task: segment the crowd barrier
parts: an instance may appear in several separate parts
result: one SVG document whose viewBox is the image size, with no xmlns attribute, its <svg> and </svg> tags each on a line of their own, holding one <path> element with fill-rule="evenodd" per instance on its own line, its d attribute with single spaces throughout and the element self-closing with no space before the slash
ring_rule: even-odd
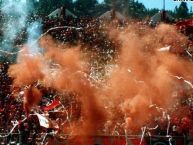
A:
<svg viewBox="0 0 193 145">
<path fill-rule="evenodd" d="M 46 144 L 47 141 L 51 142 L 52 145 L 141 145 L 139 144 L 144 145 L 193 145 L 193 137 L 179 136 L 172 137 L 160 136 L 151 136 L 145 137 L 142 139 L 140 135 L 132 135 L 125 137 L 127 136 L 94 136 L 90 137 L 70 136 L 66 136 L 66 138 L 61 138 L 51 135 L 40 134 L 41 138 L 36 138 L 36 144 L 38 145 L 42 145 Z M 9 145 L 22 145 L 22 144 L 19 137 L 21 135 L 17 134 L 11 134 L 11 135 L 5 138 L 6 137 L 0 137 L 0 144 Z M 30 139 L 29 137 L 29 141 L 30 143 Z M 0 135 L 3 136 L 3 135 L 4 134 Z"/>
</svg>

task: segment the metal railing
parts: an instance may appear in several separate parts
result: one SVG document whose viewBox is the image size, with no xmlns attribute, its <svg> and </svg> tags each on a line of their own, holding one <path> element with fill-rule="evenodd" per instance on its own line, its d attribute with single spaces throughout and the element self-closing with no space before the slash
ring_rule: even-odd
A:
<svg viewBox="0 0 193 145">
<path fill-rule="evenodd" d="M 28 143 L 21 143 L 23 142 L 21 136 L 23 136 L 19 133 L 13 133 L 6 137 L 0 137 L 0 145 L 21 145 L 26 144 L 26 145 L 31 142 L 33 142 L 33 144 L 42 145 L 47 144 L 45 143 L 49 140 L 46 140 L 51 138 L 53 143 L 55 143 L 52 145 L 61 145 L 59 144 L 65 145 L 69 145 L 70 143 L 69 138 L 73 138 L 74 137 L 77 139 L 77 138 L 81 138 L 80 136 L 73 136 L 63 135 L 62 134 L 63 138 L 61 138 L 52 133 L 41 133 L 36 135 L 37 137 L 33 140 L 30 136 L 27 140 Z M 129 142 L 132 142 L 138 140 L 140 141 L 141 137 L 141 135 L 128 135 L 130 136 L 121 135 L 113 136 L 103 135 L 101 136 L 92 136 L 88 138 L 92 138 L 93 142 L 93 144 L 91 143 L 90 145 L 104 145 L 106 144 L 102 143 L 104 139 L 109 140 L 111 140 L 111 145 L 119 145 L 117 144 L 112 142 L 118 141 L 124 141 L 129 140 Z M 168 145 L 169 143 L 169 137 L 163 136 L 145 136 L 143 140 L 149 145 L 155 145 L 159 143 L 161 143 L 164 145 Z M 190 137 L 184 136 L 171 136 L 172 140 L 171 141 L 172 145 L 187 145 L 189 144 L 187 143 L 192 141 L 193 144 L 193 136 L 188 136 Z M 1 133 L 0 132 L 0 136 L 3 136 L 7 134 Z"/>
</svg>

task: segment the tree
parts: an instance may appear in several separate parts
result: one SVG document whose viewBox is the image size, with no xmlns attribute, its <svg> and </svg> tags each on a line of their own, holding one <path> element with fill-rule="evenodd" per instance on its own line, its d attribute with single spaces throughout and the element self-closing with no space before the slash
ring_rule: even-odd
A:
<svg viewBox="0 0 193 145">
<path fill-rule="evenodd" d="M 98 17 L 102 14 L 109 10 L 109 6 L 105 5 L 107 4 L 102 3 L 101 4 L 97 4 L 95 7 L 93 15 L 96 17 Z"/>
<path fill-rule="evenodd" d="M 51 1 L 49 0 L 39 0 L 37 11 L 42 14 L 46 15 L 50 13 L 48 12 L 50 12 L 52 8 L 51 7 Z"/>
<path fill-rule="evenodd" d="M 105 3 L 113 9 L 117 10 L 125 14 L 126 15 L 128 15 L 128 9 L 129 1 L 132 1 L 130 0 L 105 0 Z"/>
<path fill-rule="evenodd" d="M 177 15 L 178 8 L 179 7 L 175 6 L 174 13 L 176 13 Z"/>
<path fill-rule="evenodd" d="M 148 9 L 146 13 L 147 16 L 151 17 L 160 11 L 159 9 L 155 8 L 151 9 Z"/>
<path fill-rule="evenodd" d="M 38 12 L 43 14 L 46 15 L 47 15 L 56 9 L 61 7 L 64 6 L 69 9 L 71 9 L 69 10 L 73 9 L 73 0 L 39 0 L 38 7 Z"/>
<path fill-rule="evenodd" d="M 53 6 L 57 8 L 64 6 L 69 9 L 72 9 L 73 4 L 73 0 L 51 0 L 52 7 Z"/>
<path fill-rule="evenodd" d="M 133 18 L 136 19 L 143 19 L 147 13 L 146 14 L 147 11 L 144 5 L 141 3 L 137 1 L 136 2 L 132 1 L 130 1 L 128 9 L 130 9 L 128 11 L 128 15 Z"/>
<path fill-rule="evenodd" d="M 141 3 L 137 1 L 131 0 L 105 0 L 105 3 L 111 7 L 111 8 L 115 8 L 114 9 L 119 11 L 126 16 L 131 16 L 129 17 L 140 19 L 144 18 L 146 13 L 146 9 L 144 5 Z"/>
<path fill-rule="evenodd" d="M 189 10 L 186 2 L 181 2 L 180 6 L 174 10 L 176 10 L 177 17 L 182 18 L 188 18 L 189 16 L 188 11 L 189 13 Z"/>
<path fill-rule="evenodd" d="M 74 5 L 76 14 L 80 16 L 92 16 L 94 12 L 95 7 L 98 3 L 97 0 L 79 0 L 75 1 Z"/>
</svg>

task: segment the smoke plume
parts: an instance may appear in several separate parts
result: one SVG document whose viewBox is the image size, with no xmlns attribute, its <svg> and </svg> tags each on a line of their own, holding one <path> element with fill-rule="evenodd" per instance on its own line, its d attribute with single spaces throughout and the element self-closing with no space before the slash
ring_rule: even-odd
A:
<svg viewBox="0 0 193 145">
<path fill-rule="evenodd" d="M 14 41 L 18 34 L 25 26 L 28 13 L 28 11 L 26 3 L 21 1 L 5 0 L 7 1 L 3 1 L 2 5 L 1 10 L 4 16 L 4 20 L 3 31 L 3 40 L 1 46 L 4 50 L 9 51 L 13 51 L 14 45 Z"/>
<path fill-rule="evenodd" d="M 54 41 L 50 36 L 43 37 L 40 41 L 40 44 L 43 49 L 43 54 L 27 57 L 30 53 L 30 51 L 22 52 L 18 57 L 18 63 L 10 67 L 9 74 L 14 80 L 14 84 L 21 87 L 39 81 L 46 87 L 54 88 L 60 92 L 69 91 L 76 92 L 82 105 L 81 113 L 80 124 L 74 127 L 76 133 L 84 135 L 94 135 L 104 133 L 104 127 L 106 127 L 106 133 L 113 134 L 117 132 L 122 135 L 125 128 L 128 132 L 139 132 L 141 127 L 152 119 L 152 112 L 150 105 L 155 104 L 165 109 L 166 109 L 172 106 L 175 98 L 174 93 L 178 92 L 177 86 L 181 85 L 175 77 L 182 77 L 190 82 L 193 80 L 192 75 L 193 71 L 191 63 L 178 55 L 177 54 L 181 53 L 187 41 L 186 37 L 183 36 L 177 32 L 173 26 L 165 25 L 161 25 L 154 29 L 149 28 L 139 24 L 131 25 L 121 31 L 111 30 L 108 35 L 121 43 L 118 56 L 116 62 L 109 72 L 111 72 L 105 80 L 105 83 L 96 86 L 91 82 L 89 77 L 91 68 L 90 70 L 87 60 L 89 59 L 83 57 L 79 47 L 71 48 Z M 160 51 L 158 49 L 169 46 L 171 51 Z"/>
</svg>

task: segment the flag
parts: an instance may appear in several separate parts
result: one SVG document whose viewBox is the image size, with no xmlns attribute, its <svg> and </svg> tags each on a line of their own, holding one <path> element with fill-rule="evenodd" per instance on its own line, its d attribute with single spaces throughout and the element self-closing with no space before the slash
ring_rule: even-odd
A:
<svg viewBox="0 0 193 145">
<path fill-rule="evenodd" d="M 37 113 L 35 114 L 37 115 L 40 125 L 41 126 L 46 128 L 50 128 L 49 120 L 44 116 Z"/>
<path fill-rule="evenodd" d="M 36 113 L 37 116 L 39 121 L 40 126 L 46 128 L 59 129 L 59 127 L 57 123 L 47 118 L 43 115 Z"/>
<path fill-rule="evenodd" d="M 59 100 L 54 100 L 52 103 L 47 106 L 43 107 L 44 112 L 45 111 L 49 111 L 55 108 L 61 104 Z"/>
</svg>

